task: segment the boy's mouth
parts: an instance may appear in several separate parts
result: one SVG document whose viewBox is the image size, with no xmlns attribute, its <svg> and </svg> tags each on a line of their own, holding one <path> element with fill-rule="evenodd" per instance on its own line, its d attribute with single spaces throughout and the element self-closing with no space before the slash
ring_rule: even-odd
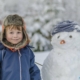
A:
<svg viewBox="0 0 80 80">
<path fill-rule="evenodd" d="M 18 39 L 11 39 L 14 40 L 20 40 Z"/>
</svg>

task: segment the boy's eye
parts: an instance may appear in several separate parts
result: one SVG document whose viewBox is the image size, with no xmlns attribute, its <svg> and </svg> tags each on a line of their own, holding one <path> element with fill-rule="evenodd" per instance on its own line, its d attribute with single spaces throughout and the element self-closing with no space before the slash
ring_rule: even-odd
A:
<svg viewBox="0 0 80 80">
<path fill-rule="evenodd" d="M 56 38 L 60 38 L 60 34 L 59 36 Z"/>
<path fill-rule="evenodd" d="M 70 35 L 69 38 L 72 38 L 72 35 Z"/>
<path fill-rule="evenodd" d="M 22 32 L 17 32 L 19 34 Z"/>
<path fill-rule="evenodd" d="M 10 34 L 13 34 L 13 32 L 10 32 Z"/>
</svg>

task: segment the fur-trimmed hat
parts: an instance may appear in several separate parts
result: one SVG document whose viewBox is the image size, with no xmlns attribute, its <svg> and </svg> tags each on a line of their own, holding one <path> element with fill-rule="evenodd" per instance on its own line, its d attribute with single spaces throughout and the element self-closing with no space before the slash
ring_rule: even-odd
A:
<svg viewBox="0 0 80 80">
<path fill-rule="evenodd" d="M 18 15 L 16 14 L 14 15 L 8 15 L 4 21 L 3 23 L 1 35 L 1 41 L 4 46 L 10 49 L 17 50 L 22 48 L 28 44 L 29 44 L 30 40 L 27 34 L 27 33 L 23 19 Z M 5 28 L 9 26 L 13 26 L 22 27 L 23 34 L 23 38 L 22 41 L 17 44 L 12 44 L 6 40 L 5 34 L 6 36 L 5 29 Z M 19 24 L 19 25 L 18 26 L 18 24 Z"/>
</svg>

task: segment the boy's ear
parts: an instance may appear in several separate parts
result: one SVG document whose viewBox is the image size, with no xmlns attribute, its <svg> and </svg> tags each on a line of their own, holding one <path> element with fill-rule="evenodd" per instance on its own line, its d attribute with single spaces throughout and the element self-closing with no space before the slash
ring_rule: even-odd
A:
<svg viewBox="0 0 80 80">
<path fill-rule="evenodd" d="M 4 28 L 3 24 L 2 27 L 2 33 L 4 29 Z"/>
<path fill-rule="evenodd" d="M 25 25 L 23 26 L 24 30 L 26 30 L 26 26 Z"/>
</svg>

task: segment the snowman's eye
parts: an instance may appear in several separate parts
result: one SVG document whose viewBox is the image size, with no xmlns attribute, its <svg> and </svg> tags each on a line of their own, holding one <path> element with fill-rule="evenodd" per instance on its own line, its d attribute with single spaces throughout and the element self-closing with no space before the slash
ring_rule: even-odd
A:
<svg viewBox="0 0 80 80">
<path fill-rule="evenodd" d="M 56 37 L 59 38 L 60 38 L 60 36 Z"/>
<path fill-rule="evenodd" d="M 72 38 L 72 35 L 70 35 L 69 38 Z"/>
</svg>

